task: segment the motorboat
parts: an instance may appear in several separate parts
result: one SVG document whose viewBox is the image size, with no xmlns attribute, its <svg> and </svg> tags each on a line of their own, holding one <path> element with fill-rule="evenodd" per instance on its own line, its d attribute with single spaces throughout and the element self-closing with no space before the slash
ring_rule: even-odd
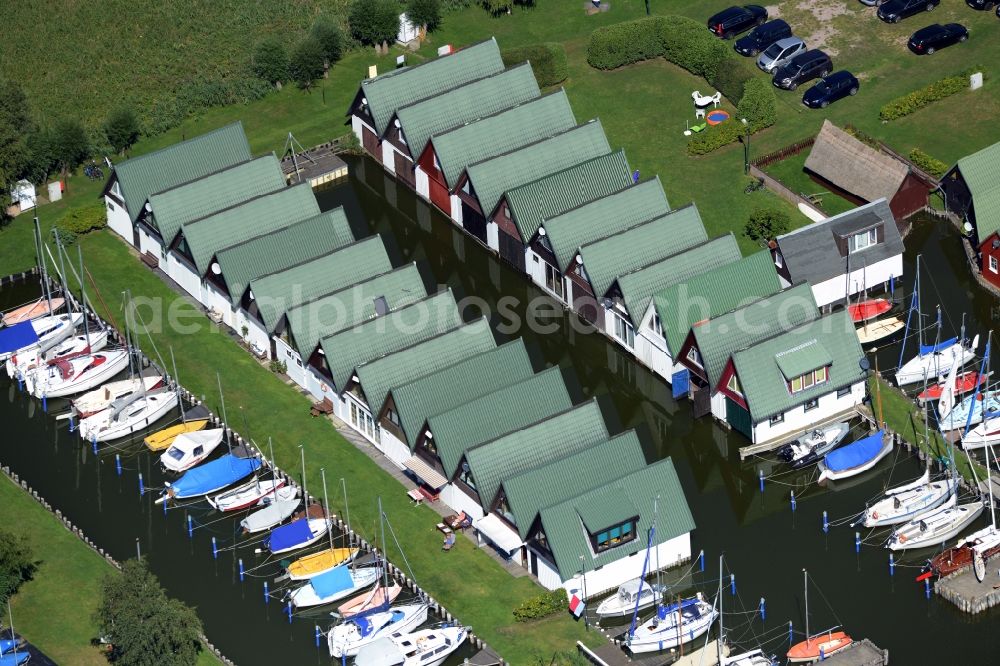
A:
<svg viewBox="0 0 1000 666">
<path fill-rule="evenodd" d="M 958 376 L 954 382 L 954 390 L 953 395 L 962 395 L 987 382 L 987 376 L 974 371 L 969 371 Z M 932 401 L 940 399 L 945 388 L 946 382 L 942 382 L 929 387 L 917 395 L 917 399 L 921 401 L 931 400 Z"/>
<path fill-rule="evenodd" d="M 346 563 L 326 573 L 315 577 L 306 584 L 292 592 L 289 599 L 294 608 L 302 608 L 330 604 L 352 596 L 376 583 L 381 575 L 381 567 L 377 566 L 360 567 L 353 569 Z"/>
<path fill-rule="evenodd" d="M 888 317 L 881 319 L 868 322 L 856 329 L 860 345 L 867 346 L 887 339 L 897 334 L 904 329 L 905 324 L 899 317 Z"/>
<path fill-rule="evenodd" d="M 298 497 L 298 489 L 292 486 L 286 486 L 279 489 L 271 496 L 263 498 L 258 504 L 263 507 L 251 513 L 241 520 L 240 524 L 247 533 L 257 533 L 271 529 L 279 525 L 291 516 L 302 502 Z"/>
<path fill-rule="evenodd" d="M 870 528 L 903 523 L 936 508 L 945 502 L 955 489 L 954 481 L 947 480 L 930 481 L 930 472 L 927 468 L 923 475 L 915 481 L 887 490 L 883 498 L 865 509 L 863 521 L 864 526 Z"/>
<path fill-rule="evenodd" d="M 424 603 L 393 605 L 389 610 L 352 618 L 332 627 L 328 633 L 327 638 L 330 656 L 338 659 L 356 656 L 361 648 L 389 635 L 395 633 L 403 635 L 415 629 L 427 621 L 428 615 L 428 604 Z"/>
<path fill-rule="evenodd" d="M 848 478 L 862 473 L 872 468 L 883 458 L 890 453 L 893 447 L 893 441 L 891 437 L 886 437 L 882 430 L 864 438 L 843 446 L 828 453 L 819 463 L 820 474 L 817 482 L 821 483 L 827 480 L 838 480 Z"/>
<path fill-rule="evenodd" d="M 194 431 L 179 435 L 165 452 L 160 457 L 161 464 L 168 471 L 178 473 L 185 471 L 205 460 L 217 447 L 222 442 L 224 431 L 223 427 L 214 429 Z"/>
<path fill-rule="evenodd" d="M 265 544 L 273 555 L 292 551 L 312 545 L 321 539 L 330 528 L 330 522 L 326 517 L 321 518 L 303 518 L 274 529 L 265 540 Z"/>
<path fill-rule="evenodd" d="M 942 431 L 947 431 L 964 428 L 968 425 L 977 425 L 983 422 L 983 413 L 1000 412 L 1000 391 L 994 389 L 986 392 L 977 392 L 966 397 L 948 412 L 944 417 L 940 419 L 939 426 Z"/>
<path fill-rule="evenodd" d="M 79 425 L 79 433 L 85 440 L 105 442 L 121 439 L 144 429 L 157 422 L 178 405 L 179 399 L 177 393 L 172 389 L 165 388 L 143 393 L 133 394 L 115 403 L 109 408 L 81 421 Z"/>
<path fill-rule="evenodd" d="M 60 360 L 53 364 L 38 368 L 36 372 L 25 377 L 25 384 L 29 392 L 38 397 L 63 397 L 82 393 L 107 382 L 129 365 L 129 353 L 125 348 L 81 355 L 67 360 Z"/>
<path fill-rule="evenodd" d="M 465 627 L 446 626 L 419 630 L 409 633 L 395 632 L 387 637 L 380 638 L 360 648 L 355 659 L 355 666 L 439 666 L 466 641 L 468 633 Z"/>
<path fill-rule="evenodd" d="M 208 423 L 207 419 L 187 419 L 183 422 L 169 427 L 151 434 L 144 438 L 144 442 L 151 451 L 161 451 L 169 448 L 176 438 L 183 434 L 197 432 L 207 427 Z"/>
<path fill-rule="evenodd" d="M 623 617 L 648 608 L 660 602 L 666 586 L 658 584 L 651 584 L 641 579 L 633 579 L 620 585 L 616 594 L 604 599 L 597 607 L 596 614 L 601 618 Z"/>
<path fill-rule="evenodd" d="M 675 648 L 682 644 L 696 639 L 707 632 L 718 615 L 716 609 L 705 601 L 699 592 L 696 596 L 668 605 L 659 605 L 655 614 L 636 628 L 627 639 L 627 646 L 633 654 L 653 652 Z"/>
<path fill-rule="evenodd" d="M 778 456 L 794 468 L 801 468 L 813 464 L 826 454 L 836 448 L 849 432 L 849 424 L 845 422 L 840 422 L 821 429 L 815 429 L 807 433 L 800 438 L 778 449 Z"/>
<path fill-rule="evenodd" d="M 341 618 L 348 618 L 365 615 L 386 609 L 392 604 L 402 591 L 402 587 L 395 581 L 388 585 L 380 583 L 370 590 L 340 605 L 337 612 Z"/>
<path fill-rule="evenodd" d="M 13 309 L 3 314 L 0 324 L 4 326 L 13 326 L 20 323 L 29 321 L 52 314 L 62 308 L 65 304 L 65 299 L 61 297 L 56 297 L 51 299 L 41 298 L 33 302 Z"/>
<path fill-rule="evenodd" d="M 157 389 L 163 386 L 163 377 L 156 375 L 110 382 L 100 387 L 75 398 L 70 401 L 73 408 L 81 419 L 85 419 L 112 406 L 112 404 L 130 396 Z"/>
<path fill-rule="evenodd" d="M 15 354 L 30 353 L 54 341 L 62 340 L 71 336 L 77 327 L 83 320 L 83 313 L 69 313 L 60 315 L 50 315 L 13 325 L 0 330 L 0 362 L 5 361 Z"/>
<path fill-rule="evenodd" d="M 246 458 L 228 453 L 214 460 L 188 470 L 175 482 L 165 482 L 166 489 L 157 503 L 171 499 L 184 499 L 204 496 L 223 489 L 256 472 L 261 466 L 261 460 L 252 457 Z"/>
<path fill-rule="evenodd" d="M 264 480 L 256 478 L 250 481 L 216 496 L 208 498 L 209 504 L 218 511 L 224 512 L 245 509 L 258 503 L 265 497 L 273 495 L 277 490 L 285 485 L 285 480 L 276 478 Z"/>
<path fill-rule="evenodd" d="M 983 416 L 982 421 L 969 431 L 962 437 L 961 444 L 964 450 L 971 450 L 1000 444 L 1000 411 L 987 411 Z"/>
<path fill-rule="evenodd" d="M 786 655 L 789 663 L 810 663 L 825 659 L 840 651 L 845 649 L 853 643 L 853 639 L 845 632 L 831 630 L 824 633 L 809 637 L 793 646 L 789 649 Z"/>
<path fill-rule="evenodd" d="M 934 556 L 928 563 L 928 568 L 939 577 L 944 577 L 973 565 L 976 553 L 979 553 L 984 560 L 988 560 L 1000 553 L 1000 530 L 991 524 L 984 528 L 959 539 L 955 546 L 948 548 Z"/>
<path fill-rule="evenodd" d="M 737 655 L 728 656 L 724 656 L 720 662 L 720 666 L 772 666 L 776 663 L 776 659 L 768 656 L 760 649 L 756 649 L 749 652 Z"/>
<path fill-rule="evenodd" d="M 326 572 L 346 562 L 352 561 L 358 554 L 358 548 L 330 548 L 304 556 L 292 562 L 287 568 L 288 577 L 292 580 L 306 580 Z"/>
<path fill-rule="evenodd" d="M 933 511 L 916 518 L 900 526 L 891 534 L 886 546 L 894 551 L 938 546 L 956 536 L 977 518 L 985 508 L 984 503 L 980 500 L 963 504 L 957 504 L 957 494 L 952 494 L 948 502 Z"/>
<path fill-rule="evenodd" d="M 882 298 L 874 298 L 860 301 L 847 307 L 848 312 L 853 322 L 858 323 L 873 319 L 887 312 L 892 309 L 892 304 L 889 300 Z"/>
<path fill-rule="evenodd" d="M 106 347 L 108 340 L 108 329 L 101 327 L 87 333 L 68 337 L 64 339 L 54 339 L 45 345 L 28 352 L 13 355 L 6 361 L 5 368 L 9 377 L 23 379 L 28 373 L 45 364 L 73 357 L 85 353 L 101 351 Z"/>
<path fill-rule="evenodd" d="M 957 338 L 953 338 L 930 345 L 920 345 L 918 355 L 901 365 L 896 373 L 896 382 L 899 387 L 927 380 L 939 381 L 945 377 L 954 363 L 961 367 L 973 360 L 978 346 L 979 336 L 977 335 L 970 344 Z"/>
</svg>

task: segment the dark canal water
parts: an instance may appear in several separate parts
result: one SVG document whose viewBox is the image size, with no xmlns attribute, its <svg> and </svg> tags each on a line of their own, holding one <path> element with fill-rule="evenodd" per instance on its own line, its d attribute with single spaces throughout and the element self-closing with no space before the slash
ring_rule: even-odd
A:
<svg viewBox="0 0 1000 666">
<path fill-rule="evenodd" d="M 672 456 L 698 527 L 693 536 L 693 549 L 706 552 L 706 570 L 692 574 L 690 585 L 715 593 L 720 552 L 736 577 L 737 597 L 724 593 L 729 637 L 748 648 L 763 640 L 768 651 L 783 655 L 788 645 L 788 620 L 799 633 L 805 629 L 801 571 L 807 567 L 814 585 L 810 590 L 810 628 L 814 631 L 841 624 L 856 638 L 867 637 L 890 652 L 894 664 L 996 663 L 1000 639 L 993 629 L 999 616 L 994 610 L 971 619 L 937 597 L 925 599 L 923 587 L 913 581 L 928 552 L 907 556 L 891 578 L 881 535 L 862 533 L 866 545 L 856 555 L 853 528 L 833 525 L 825 535 L 820 526 L 824 509 L 833 523 L 856 513 L 886 485 L 914 478 L 922 471 L 916 459 L 890 457 L 869 474 L 832 489 L 806 485 L 811 472 L 790 476 L 765 459 L 740 463 L 737 450 L 746 440 L 703 419 L 692 420 L 689 405 L 671 400 L 669 388 L 600 335 L 582 329 L 571 314 L 559 313 L 549 334 L 497 331 L 498 342 L 522 334 L 537 364 L 561 366 L 575 400 L 597 397 L 612 433 L 635 427 L 650 460 Z M 170 593 L 197 607 L 210 639 L 239 664 L 292 663 L 329 664 L 325 646 L 315 649 L 313 624 L 328 625 L 324 618 L 302 617 L 289 624 L 277 601 L 264 605 L 261 570 L 239 582 L 235 557 L 243 557 L 248 569 L 255 563 L 253 548 L 223 552 L 213 561 L 210 540 L 232 543 L 234 522 L 226 519 L 186 536 L 184 508 L 172 510 L 165 516 L 149 495 L 139 499 L 137 475 L 141 470 L 148 487 L 163 485 L 151 455 L 136 447 L 128 449 L 123 476 L 116 475 L 114 455 L 94 456 L 86 445 L 5 379 L 0 380 L 0 419 L 6 425 L 0 457 L 114 557 L 122 559 L 135 555 L 137 539 L 151 566 Z M 350 181 L 320 194 L 323 209 L 343 205 L 357 233 L 381 233 L 395 264 L 416 260 L 428 288 L 447 284 L 459 298 L 474 295 L 482 299 L 496 324 L 500 299 L 523 318 L 526 305 L 539 291 L 392 180 L 372 161 L 355 161 Z M 915 253 L 923 253 L 925 306 L 940 302 L 947 310 L 945 334 L 958 327 L 965 310 L 970 334 L 988 330 L 994 300 L 969 279 L 957 236 L 945 223 L 919 223 L 907 240 L 907 283 L 912 281 Z M 0 292 L 0 308 L 28 300 L 28 286 Z M 879 351 L 881 368 L 896 365 L 899 346 Z M 190 508 L 196 520 L 206 524 L 215 519 L 206 509 Z M 767 621 L 752 614 L 762 596 L 766 598 Z M 770 477 L 761 494 L 756 477 L 760 468 Z M 788 494 L 795 488 L 798 510 L 792 512 Z M 466 651 L 448 662 L 459 664 Z"/>
</svg>

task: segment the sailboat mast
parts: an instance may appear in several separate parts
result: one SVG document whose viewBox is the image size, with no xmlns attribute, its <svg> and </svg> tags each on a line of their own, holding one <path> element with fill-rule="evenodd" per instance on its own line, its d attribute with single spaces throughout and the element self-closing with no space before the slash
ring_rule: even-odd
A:
<svg viewBox="0 0 1000 666">
<path fill-rule="evenodd" d="M 53 235 L 56 241 L 57 254 L 59 258 L 59 279 L 65 293 L 68 287 L 68 282 L 66 270 L 65 271 L 64 249 L 60 238 L 56 232 L 55 228 L 53 228 Z"/>
<path fill-rule="evenodd" d="M 35 234 L 38 251 L 38 255 L 42 276 L 43 285 L 46 299 L 51 313 L 51 294 L 43 248 L 43 241 L 37 214 L 34 218 Z"/>
<path fill-rule="evenodd" d="M 923 340 L 922 307 L 920 292 L 920 262 L 921 256 L 918 254 L 917 261 L 917 272 L 915 282 L 915 293 L 917 312 L 918 343 L 921 348 L 923 345 Z M 918 356 L 919 354 L 919 346 L 918 348 Z"/>
<path fill-rule="evenodd" d="M 126 349 L 129 361 L 129 377 L 134 379 L 135 373 L 133 366 L 133 358 L 130 331 L 131 330 L 130 321 L 130 312 L 131 300 L 129 290 L 122 291 L 124 311 L 123 325 L 125 329 Z"/>
<path fill-rule="evenodd" d="M 327 487 L 325 475 L 325 468 L 321 468 L 321 474 L 324 497 L 325 516 L 329 526 L 331 519 L 327 490 Z M 329 546 L 332 553 L 334 547 L 332 530 L 328 527 L 327 531 L 329 540 Z"/>
<path fill-rule="evenodd" d="M 82 253 L 82 249 L 78 244 L 78 257 L 80 268 L 80 277 L 79 275 L 84 331 L 88 351 L 91 345 L 89 330 L 89 319 L 88 314 L 87 299 L 85 291 L 85 284 L 83 279 L 84 269 Z"/>
<path fill-rule="evenodd" d="M 723 596 L 722 590 L 723 580 L 723 554 L 719 555 L 719 579 L 718 596 L 719 618 L 718 657 L 719 666 L 724 666 L 724 626 L 722 602 Z"/>
<path fill-rule="evenodd" d="M 378 506 L 380 522 L 380 527 L 382 546 L 382 557 L 383 587 L 383 598 L 388 601 L 388 564 L 386 551 L 387 546 L 384 529 L 385 518 L 382 506 L 381 495 L 378 498 Z"/>
<path fill-rule="evenodd" d="M 808 577 L 807 570 L 803 568 L 804 582 L 805 617 L 806 631 L 806 637 L 807 645 L 810 639 L 809 624 L 808 595 Z"/>
<path fill-rule="evenodd" d="M 217 373 L 217 382 L 220 393 L 220 401 L 223 420 L 224 432 L 227 444 L 227 448 L 230 454 L 232 453 L 232 448 L 229 434 L 230 430 L 228 426 L 228 420 L 226 415 L 226 411 L 223 392 L 222 390 L 220 373 Z"/>
<path fill-rule="evenodd" d="M 341 478 L 344 500 L 344 510 L 347 530 L 348 544 L 349 547 L 353 545 L 352 542 L 348 500 L 347 496 L 346 481 L 344 477 Z"/>
<path fill-rule="evenodd" d="M 990 468 L 989 461 L 993 454 L 991 445 L 987 443 L 985 460 L 986 472 L 986 486 L 991 518 L 991 525 L 996 532 L 996 521 L 992 480 L 992 473 Z M 988 333 L 986 349 L 986 355 L 988 359 L 991 348 L 992 328 Z M 986 408 L 984 399 L 983 416 L 983 422 L 986 423 Z M 989 375 L 989 362 L 987 359 L 986 373 L 987 378 Z M 973 390 L 978 392 L 978 383 L 981 379 L 977 376 L 977 382 L 976 386 Z"/>
<path fill-rule="evenodd" d="M 174 383 L 178 390 L 178 394 L 180 393 L 180 386 L 177 369 L 174 353 L 171 345 L 169 348 L 174 376 L 173 374 Z M 180 399 L 179 394 L 178 399 L 181 409 L 181 415 L 182 423 L 186 423 L 186 418 L 184 406 Z M 272 453 L 272 463 L 274 462 L 273 455 L 273 450 Z"/>
<path fill-rule="evenodd" d="M 10 628 L 11 639 L 14 644 L 13 652 L 14 658 L 14 662 L 17 663 L 17 645 L 15 637 L 15 633 L 12 614 L 9 598 L 7 602 Z"/>
<path fill-rule="evenodd" d="M 304 505 L 306 512 L 306 518 L 308 518 L 309 500 L 307 489 L 306 472 L 304 450 L 304 446 L 300 444 L 300 453 L 302 472 L 303 505 Z"/>
</svg>

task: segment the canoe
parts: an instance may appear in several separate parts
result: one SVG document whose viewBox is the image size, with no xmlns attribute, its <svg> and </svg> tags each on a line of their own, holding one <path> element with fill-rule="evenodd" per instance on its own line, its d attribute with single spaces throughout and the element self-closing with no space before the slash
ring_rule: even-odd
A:
<svg viewBox="0 0 1000 666">
<path fill-rule="evenodd" d="M 146 437 L 144 441 L 147 447 L 152 451 L 160 451 L 168 448 L 179 435 L 204 429 L 208 423 L 208 419 L 190 421 L 172 426 L 154 433 Z"/>
<path fill-rule="evenodd" d="M 978 385 L 984 384 L 987 380 L 987 375 L 980 375 L 975 371 L 970 371 L 956 377 L 954 385 L 956 394 L 960 395 L 968 392 Z M 945 381 L 928 388 L 917 396 L 919 400 L 939 400 L 945 387 Z"/>
<path fill-rule="evenodd" d="M 905 328 L 905 324 L 899 317 L 891 317 L 869 322 L 857 329 L 857 333 L 860 344 L 867 345 L 875 343 L 895 335 Z"/>
<path fill-rule="evenodd" d="M 305 580 L 326 572 L 345 562 L 353 560 L 358 552 L 358 548 L 332 548 L 301 557 L 290 564 L 287 569 L 290 580 Z"/>
<path fill-rule="evenodd" d="M 879 298 L 865 300 L 858 303 L 849 305 L 847 309 L 851 317 L 853 322 L 858 323 L 872 319 L 887 312 L 892 308 L 892 304 L 886 299 Z"/>
<path fill-rule="evenodd" d="M 253 512 L 244 518 L 240 524 L 247 533 L 256 533 L 271 529 L 277 526 L 294 513 L 300 503 L 298 496 L 298 489 L 291 486 L 287 486 L 277 491 L 273 497 L 265 497 L 260 503 L 263 508 Z"/>
<path fill-rule="evenodd" d="M 961 538 L 956 545 L 943 551 L 932 558 L 929 563 L 929 569 L 940 578 L 973 565 L 975 551 L 980 551 L 985 559 L 988 560 L 1000 553 L 1000 532 L 992 524 L 978 531 Z"/>
<path fill-rule="evenodd" d="M 65 303 L 65 299 L 61 297 L 51 298 L 51 309 L 49 306 L 49 302 L 44 298 L 37 301 L 14 309 L 4 314 L 2 320 L 3 326 L 11 326 L 47 315 L 60 309 Z"/>
<path fill-rule="evenodd" d="M 846 648 L 852 644 L 853 640 L 849 635 L 842 631 L 832 632 L 832 631 L 812 637 L 793 646 L 788 650 L 787 655 L 789 663 L 804 663 L 818 661 L 821 657 L 826 658 Z"/>
<path fill-rule="evenodd" d="M 394 581 L 390 586 L 386 587 L 378 583 L 373 589 L 342 604 L 338 608 L 339 615 L 343 618 L 348 618 L 386 609 L 392 604 L 402 591 L 402 587 Z"/>
</svg>

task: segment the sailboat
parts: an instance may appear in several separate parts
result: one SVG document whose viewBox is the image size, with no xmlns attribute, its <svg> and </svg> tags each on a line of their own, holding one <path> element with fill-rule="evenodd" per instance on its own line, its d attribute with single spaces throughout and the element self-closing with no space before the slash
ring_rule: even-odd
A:
<svg viewBox="0 0 1000 666">
<path fill-rule="evenodd" d="M 333 523 L 325 506 L 317 516 L 313 512 L 313 507 L 307 505 L 302 517 L 296 518 L 290 523 L 273 529 L 264 540 L 264 545 L 274 554 L 286 553 L 313 545 L 329 532 Z M 300 446 L 303 486 L 303 497 L 309 498 L 305 483 L 307 478 L 305 464 L 304 447 Z"/>
<path fill-rule="evenodd" d="M 634 654 L 659 651 L 677 647 L 683 643 L 694 640 L 708 631 L 718 614 L 712 605 L 708 604 L 699 591 L 695 596 L 666 605 L 662 604 L 657 607 L 657 611 L 651 618 L 632 630 L 627 641 L 628 649 Z"/>
<path fill-rule="evenodd" d="M 65 303 L 65 299 L 61 297 L 50 298 L 51 300 L 42 297 L 35 301 L 19 307 L 10 310 L 3 314 L 0 320 L 0 325 L 5 326 L 13 326 L 20 323 L 32 320 L 52 314 L 62 308 Z"/>
<path fill-rule="evenodd" d="M 175 440 L 182 435 L 197 432 L 207 427 L 208 423 L 208 419 L 187 419 L 185 415 L 182 423 L 174 425 L 151 434 L 144 438 L 144 442 L 149 450 L 154 452 L 168 449 Z"/>
<path fill-rule="evenodd" d="M 984 414 L 1000 411 L 1000 390 L 994 389 L 984 392 L 977 392 L 966 397 L 940 420 L 939 425 L 942 431 L 948 431 L 979 424 L 983 421 Z"/>
<path fill-rule="evenodd" d="M 83 334 L 71 335 L 63 339 L 55 338 L 34 350 L 26 353 L 12 355 L 6 362 L 5 368 L 9 377 L 14 378 L 19 377 L 23 380 L 26 375 L 43 365 L 74 357 L 83 353 L 101 351 L 107 346 L 108 338 L 108 331 L 106 327 L 101 326 L 93 330 L 87 330 Z"/>
<path fill-rule="evenodd" d="M 70 359 L 60 360 L 54 364 L 38 368 L 35 373 L 29 374 L 25 377 L 25 384 L 28 391 L 37 397 L 63 397 L 85 392 L 106 382 L 126 368 L 129 362 L 129 353 L 125 348 L 94 353 L 85 353 Z"/>
<path fill-rule="evenodd" d="M 357 593 L 377 582 L 381 574 L 381 566 L 360 567 L 352 569 L 347 562 L 325 573 L 310 579 L 308 583 L 292 592 L 289 599 L 293 606 L 299 608 L 329 604 L 339 601 Z"/>
<path fill-rule="evenodd" d="M 354 657 L 365 646 L 393 633 L 404 635 L 426 622 L 428 617 L 428 605 L 425 601 L 419 603 L 395 605 L 389 610 L 351 618 L 332 627 L 328 633 L 327 638 L 330 657 L 335 658 Z"/>
<path fill-rule="evenodd" d="M 408 633 L 396 632 L 362 647 L 355 658 L 355 666 L 439 666 L 454 652 L 458 649 L 468 636 L 467 628 L 458 626 L 443 626 L 435 628 L 424 629 Z"/>
<path fill-rule="evenodd" d="M 623 617 L 633 613 L 637 606 L 639 610 L 644 610 L 649 607 L 660 602 L 666 587 L 659 584 L 651 584 L 641 579 L 633 579 L 620 585 L 616 593 L 602 601 L 596 610 L 597 617 L 605 618 Z"/>
<path fill-rule="evenodd" d="M 989 375 L 982 375 L 974 371 L 970 371 L 958 376 L 953 383 L 955 395 L 961 395 L 981 386 L 987 381 Z M 918 401 L 937 401 L 941 396 L 945 387 L 945 383 L 941 382 L 925 389 L 917 397 Z"/>
<path fill-rule="evenodd" d="M 886 437 L 884 431 L 880 431 L 834 450 L 826 455 L 819 463 L 820 474 L 818 479 L 819 483 L 829 480 L 839 480 L 858 475 L 872 468 L 883 458 L 890 453 L 893 447 L 893 439 Z"/>
<path fill-rule="evenodd" d="M 157 503 L 170 499 L 178 500 L 205 496 L 229 486 L 254 473 L 261 467 L 261 461 L 256 458 L 244 458 L 231 453 L 227 453 L 219 458 L 191 469 L 174 482 L 165 482 L 166 489 Z"/>
<path fill-rule="evenodd" d="M 276 491 L 285 485 L 284 479 L 275 478 L 262 480 L 256 477 L 250 481 L 216 496 L 207 498 L 210 505 L 218 511 L 223 512 L 241 510 L 259 503 L 263 498 L 273 496 Z"/>
<path fill-rule="evenodd" d="M 277 491 L 273 496 L 263 498 L 260 503 L 263 508 L 253 512 L 241 520 L 240 524 L 247 533 L 253 534 L 271 529 L 279 525 L 293 514 L 301 502 L 298 496 L 298 489 L 291 486 L 285 486 Z"/>
<path fill-rule="evenodd" d="M 84 439 L 105 442 L 121 439 L 146 428 L 159 420 L 178 405 L 179 399 L 177 394 L 173 389 L 161 388 L 154 391 L 132 394 L 115 403 L 108 409 L 93 415 L 80 422 L 79 433 Z"/>
<path fill-rule="evenodd" d="M 307 580 L 315 576 L 329 571 L 343 563 L 353 560 L 357 555 L 359 549 L 343 547 L 339 548 L 334 547 L 332 531 L 328 532 L 329 540 L 329 547 L 321 551 L 303 556 L 290 563 L 287 569 L 287 575 L 292 580 Z M 324 505 L 325 518 L 332 522 L 332 517 L 329 512 L 329 503 L 325 500 Z M 324 489 L 324 499 L 326 496 L 326 488 L 325 471 L 321 470 Z M 345 512 L 347 507 L 346 481 L 342 480 L 344 488 Z M 351 532 L 349 513 L 347 513 L 347 534 Z"/>
<path fill-rule="evenodd" d="M 386 609 L 392 604 L 402 591 L 402 586 L 393 581 L 387 584 L 378 583 L 369 591 L 350 600 L 340 605 L 337 612 L 342 618 L 348 618 L 365 615 Z"/>
<path fill-rule="evenodd" d="M 0 362 L 4 362 L 16 355 L 31 353 L 54 341 L 60 341 L 71 336 L 83 319 L 81 313 L 69 313 L 60 315 L 52 315 L 17 324 L 0 330 Z"/>
<path fill-rule="evenodd" d="M 983 415 L 981 423 L 967 432 L 961 439 L 961 445 L 963 449 L 967 451 L 991 446 L 1000 443 L 1000 411 L 986 411 Z"/>
<path fill-rule="evenodd" d="M 71 405 L 81 419 L 87 418 L 110 407 L 115 403 L 132 395 L 154 390 L 163 386 L 163 376 L 153 375 L 110 382 L 96 389 L 72 399 Z"/>
<path fill-rule="evenodd" d="M 809 633 L 808 584 L 808 572 L 803 568 L 804 579 L 805 605 L 806 639 L 792 646 L 787 653 L 788 663 L 807 663 L 824 659 L 846 648 L 853 643 L 853 639 L 846 633 L 842 631 L 836 631 L 832 628 L 814 636 Z"/>
</svg>

